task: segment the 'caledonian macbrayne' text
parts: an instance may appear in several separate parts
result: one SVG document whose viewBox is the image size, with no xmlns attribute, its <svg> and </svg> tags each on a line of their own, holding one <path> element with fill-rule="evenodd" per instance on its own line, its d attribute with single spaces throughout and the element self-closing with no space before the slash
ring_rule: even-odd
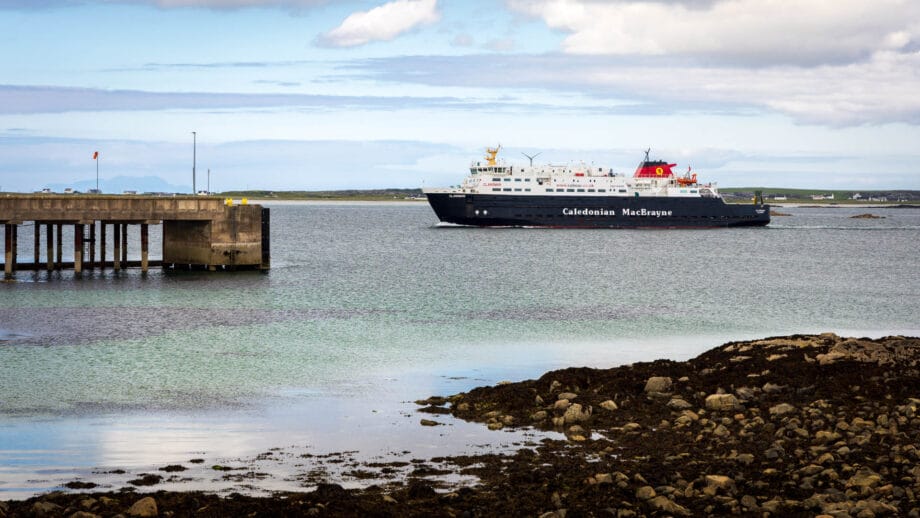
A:
<svg viewBox="0 0 920 518">
<path fill-rule="evenodd" d="M 566 216 L 617 216 L 616 210 L 603 209 L 575 208 L 562 208 L 562 214 Z M 648 210 L 644 208 L 640 209 L 636 209 L 622 208 L 620 214 L 623 216 L 661 217 L 671 217 L 673 211 L 667 210 Z"/>
</svg>

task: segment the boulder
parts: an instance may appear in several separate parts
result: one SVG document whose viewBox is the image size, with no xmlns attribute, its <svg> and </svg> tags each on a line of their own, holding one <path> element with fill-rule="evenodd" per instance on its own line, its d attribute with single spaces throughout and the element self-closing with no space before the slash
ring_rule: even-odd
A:
<svg viewBox="0 0 920 518">
<path fill-rule="evenodd" d="M 693 407 L 691 404 L 682 398 L 678 397 L 673 397 L 667 404 L 668 407 L 675 410 L 685 410 Z"/>
<path fill-rule="evenodd" d="M 145 497 L 134 503 L 128 510 L 126 514 L 129 516 L 141 518 L 156 517 L 158 513 L 156 501 L 151 497 Z"/>
<path fill-rule="evenodd" d="M 719 411 L 723 411 L 740 410 L 742 407 L 737 398 L 732 394 L 711 394 L 705 398 L 705 405 L 707 409 Z"/>
<path fill-rule="evenodd" d="M 609 400 L 609 399 L 599 404 L 600 407 L 605 409 L 609 411 L 614 411 L 618 409 L 618 407 L 616 403 L 612 400 Z"/>
<path fill-rule="evenodd" d="M 636 490 L 636 498 L 640 500 L 649 500 L 657 496 L 655 490 L 650 486 L 643 486 Z"/>
<path fill-rule="evenodd" d="M 556 410 L 565 411 L 571 404 L 569 400 L 567 399 L 559 399 L 554 403 L 553 408 Z"/>
<path fill-rule="evenodd" d="M 610 473 L 597 473 L 594 478 L 598 484 L 613 484 L 613 478 Z"/>
<path fill-rule="evenodd" d="M 59 505 L 45 501 L 38 501 L 33 504 L 31 508 L 32 514 L 37 517 L 44 517 L 57 516 L 61 515 L 63 508 Z"/>
<path fill-rule="evenodd" d="M 705 478 L 706 485 L 703 489 L 704 494 L 711 496 L 713 496 L 719 493 L 731 495 L 735 493 L 736 489 L 734 480 L 729 477 L 721 475 L 706 475 Z"/>
<path fill-rule="evenodd" d="M 867 468 L 861 468 L 852 476 L 847 480 L 845 488 L 849 489 L 851 488 L 859 490 L 863 494 L 870 492 L 871 489 L 879 485 L 881 478 L 878 474 Z"/>
<path fill-rule="evenodd" d="M 796 411 L 795 407 L 787 403 L 781 403 L 774 406 L 769 409 L 770 416 L 781 416 L 787 414 L 792 413 Z"/>
<path fill-rule="evenodd" d="M 583 408 L 581 404 L 575 403 L 567 408 L 563 417 L 565 424 L 576 423 L 581 423 L 590 420 L 592 413 L 592 408 L 589 406 Z"/>
<path fill-rule="evenodd" d="M 671 390 L 672 385 L 672 381 L 670 377 L 664 377 L 657 376 L 648 378 L 644 391 L 649 394 L 656 393 L 665 393 Z"/>
<path fill-rule="evenodd" d="M 692 514 L 688 509 L 674 502 L 663 495 L 659 495 L 647 501 L 647 504 L 653 509 L 657 511 L 674 516 L 691 516 Z"/>
</svg>

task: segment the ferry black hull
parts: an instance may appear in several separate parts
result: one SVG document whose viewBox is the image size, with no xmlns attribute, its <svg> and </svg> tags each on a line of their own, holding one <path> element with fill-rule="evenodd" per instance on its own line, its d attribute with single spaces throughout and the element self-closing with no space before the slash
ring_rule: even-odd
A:
<svg viewBox="0 0 920 518">
<path fill-rule="evenodd" d="M 540 195 L 515 196 L 482 194 L 426 193 L 429 202 L 441 222 L 461 225 L 487 227 L 498 226 L 527 227 L 598 228 L 695 228 L 765 226 L 770 222 L 770 205 L 727 204 L 719 198 L 558 196 Z"/>
</svg>

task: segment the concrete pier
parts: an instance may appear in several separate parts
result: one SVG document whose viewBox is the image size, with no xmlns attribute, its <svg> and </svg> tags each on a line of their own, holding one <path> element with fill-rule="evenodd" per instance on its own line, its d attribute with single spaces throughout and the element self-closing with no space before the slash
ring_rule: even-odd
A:
<svg viewBox="0 0 920 518">
<path fill-rule="evenodd" d="M 17 268 L 37 269 L 45 267 L 49 270 L 65 268 L 63 257 L 63 226 L 73 225 L 73 261 L 65 264 L 79 274 L 87 269 L 104 268 L 110 264 L 115 269 L 138 266 L 145 272 L 152 264 L 170 268 L 199 268 L 211 270 L 245 268 L 266 270 L 270 267 L 269 210 L 258 205 L 242 205 L 226 204 L 223 198 L 194 196 L 47 195 L 0 195 L 0 224 L 4 224 L 4 274 L 11 277 Z M 35 226 L 32 264 L 20 262 L 17 255 L 18 227 L 29 222 Z M 149 225 L 162 225 L 162 258 L 157 260 L 149 258 Z M 130 227 L 139 228 L 140 261 L 129 261 L 128 240 Z M 107 260 L 107 227 L 111 227 L 112 261 Z M 45 261 L 41 261 L 41 228 L 46 232 Z"/>
</svg>

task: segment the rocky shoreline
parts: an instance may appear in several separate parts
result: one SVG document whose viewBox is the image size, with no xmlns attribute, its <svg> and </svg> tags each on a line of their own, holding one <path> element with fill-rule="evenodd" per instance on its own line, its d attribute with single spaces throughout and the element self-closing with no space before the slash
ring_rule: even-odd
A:
<svg viewBox="0 0 920 518">
<path fill-rule="evenodd" d="M 462 394 L 419 400 L 420 423 L 437 426 L 445 413 L 497 430 L 525 427 L 564 432 L 566 438 L 525 445 L 512 454 L 471 455 L 414 460 L 412 473 L 392 484 L 355 489 L 320 482 L 312 492 L 278 494 L 270 498 L 235 495 L 224 497 L 196 492 L 160 492 L 138 496 L 130 490 L 104 493 L 53 493 L 21 501 L 0 502 L 0 518 L 11 516 L 287 516 L 696 516 L 738 514 L 753 516 L 920 516 L 920 338 L 854 339 L 827 334 L 789 336 L 725 344 L 686 362 L 660 360 L 607 369 L 573 368 L 550 372 L 538 379 L 478 388 Z M 444 473 L 477 477 L 478 484 L 461 486 L 444 482 Z"/>
</svg>

